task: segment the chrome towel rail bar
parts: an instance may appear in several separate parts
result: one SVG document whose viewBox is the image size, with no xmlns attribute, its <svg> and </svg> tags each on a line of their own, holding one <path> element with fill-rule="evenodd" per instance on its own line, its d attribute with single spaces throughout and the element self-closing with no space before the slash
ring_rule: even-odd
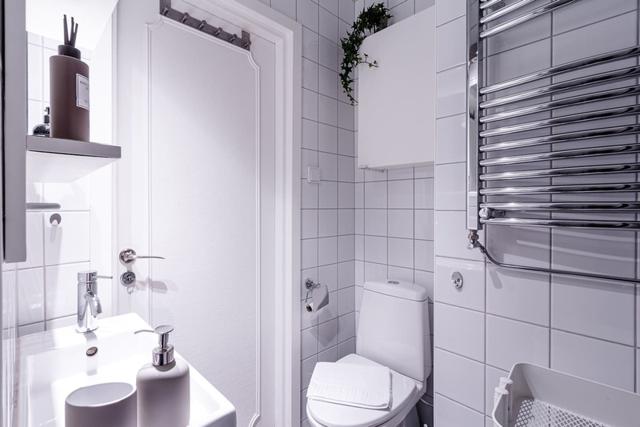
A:
<svg viewBox="0 0 640 427">
<path fill-rule="evenodd" d="M 581 95 L 569 97 L 511 110 L 487 115 L 480 117 L 480 123 L 489 123 L 528 115 L 551 110 L 559 108 L 563 108 L 581 105 L 593 102 L 615 99 L 627 96 L 631 96 L 640 95 L 640 87 L 634 85 L 621 88 L 612 89 Z"/>
<path fill-rule="evenodd" d="M 619 117 L 623 117 L 640 113 L 640 105 L 629 106 L 599 110 L 557 117 L 541 120 L 496 128 L 480 132 L 480 137 L 484 138 L 504 135 L 555 126 L 579 123 L 584 122 L 602 119 L 607 119 Z"/>
<path fill-rule="evenodd" d="M 640 211 L 640 202 L 544 202 L 540 203 L 528 202 L 492 202 L 490 203 L 481 203 L 480 207 L 486 209 L 495 209 L 503 211 L 532 211 L 555 212 L 572 211 L 607 212 L 614 209 L 620 213 L 628 213 L 628 211 Z"/>
<path fill-rule="evenodd" d="M 623 229 L 640 230 L 640 221 L 585 220 L 575 220 L 561 219 L 563 220 L 549 219 L 517 218 L 481 218 L 481 222 L 485 224 L 512 226 L 545 227 L 567 227 L 583 229 L 598 229 L 602 230 L 619 229 Z"/>
<path fill-rule="evenodd" d="M 480 18 L 480 24 L 485 24 L 493 21 L 507 14 L 515 11 L 529 4 L 533 3 L 538 0 L 521 0 L 506 6 L 500 8 L 493 12 L 487 14 Z"/>
<path fill-rule="evenodd" d="M 487 109 L 545 96 L 553 95 L 603 84 L 633 78 L 640 76 L 640 66 L 633 66 L 625 68 L 561 82 L 530 90 L 502 97 L 484 101 L 480 103 L 480 109 Z"/>
<path fill-rule="evenodd" d="M 521 195 L 558 194 L 600 193 L 606 193 L 635 192 L 640 191 L 640 183 L 610 183 L 605 184 L 577 184 L 555 185 L 522 186 L 506 187 L 481 188 L 480 193 L 483 196 L 498 196 Z"/>
<path fill-rule="evenodd" d="M 478 148 L 481 153 L 511 149 L 530 147 L 557 143 L 561 143 L 599 138 L 634 135 L 640 133 L 640 125 L 627 125 L 623 126 L 617 126 L 590 130 L 569 132 L 559 134 L 508 141 L 493 143 L 485 143 Z"/>
<path fill-rule="evenodd" d="M 479 35 L 481 39 L 493 36 L 521 24 L 565 6 L 569 4 L 574 3 L 579 0 L 552 0 L 551 2 L 517 17 L 488 29 L 481 31 Z"/>
<path fill-rule="evenodd" d="M 485 54 L 490 38 L 499 34 L 506 40 L 510 29 L 573 4 L 581 0 L 549 0 L 541 6 L 537 0 L 472 0 L 468 2 L 467 159 L 467 224 L 470 248 L 479 248 L 490 263 L 507 268 L 635 283 L 640 283 L 639 279 L 510 264 L 497 261 L 480 241 L 478 231 L 507 226 L 561 229 L 640 231 L 640 142 L 637 136 L 640 132 L 640 83 L 640 44 L 574 60 L 490 84 L 485 81 L 495 64 L 487 61 Z M 513 184 L 518 179 L 532 184 Z M 530 132 L 544 131 L 541 135 Z"/>
<path fill-rule="evenodd" d="M 622 49 L 569 62 L 538 71 L 515 78 L 502 82 L 486 86 L 480 89 L 480 94 L 484 95 L 527 83 L 593 66 L 617 61 L 628 58 L 634 58 L 640 54 L 640 46 L 631 47 Z"/>
<path fill-rule="evenodd" d="M 480 174 L 479 179 L 482 181 L 511 180 L 518 179 L 541 178 L 567 176 L 577 176 L 607 174 L 630 173 L 640 172 L 640 163 L 635 163 L 631 164 L 619 164 L 601 165 L 585 166 L 567 167 L 546 169 L 530 170 L 514 171 Z"/>
<path fill-rule="evenodd" d="M 640 153 L 640 144 L 626 144 L 624 145 L 617 145 L 579 149 L 564 150 L 551 152 L 527 154 L 511 156 L 499 157 L 481 160 L 479 164 L 484 167 L 507 165 L 554 160 L 581 158 L 628 153 Z"/>
</svg>

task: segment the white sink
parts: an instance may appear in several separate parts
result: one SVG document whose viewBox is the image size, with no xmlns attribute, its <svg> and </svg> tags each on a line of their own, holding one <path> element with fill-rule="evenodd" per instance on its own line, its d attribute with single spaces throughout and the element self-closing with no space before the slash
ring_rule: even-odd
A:
<svg viewBox="0 0 640 427">
<path fill-rule="evenodd" d="M 109 382 L 123 382 L 135 385 L 136 374 L 140 367 L 151 361 L 151 351 L 157 344 L 156 334 L 133 334 L 135 330 L 150 329 L 149 325 L 135 313 L 100 319 L 100 327 L 92 334 L 78 334 L 72 326 L 18 338 L 19 372 L 20 385 L 18 396 L 18 424 L 31 427 L 42 426 L 64 426 L 65 400 L 69 394 L 80 387 Z M 235 407 L 190 364 L 191 396 L 191 408 L 190 427 L 235 427 Z M 87 350 L 91 347 L 97 347 L 98 351 L 94 356 L 87 356 Z M 176 358 L 182 357 L 176 352 Z"/>
</svg>

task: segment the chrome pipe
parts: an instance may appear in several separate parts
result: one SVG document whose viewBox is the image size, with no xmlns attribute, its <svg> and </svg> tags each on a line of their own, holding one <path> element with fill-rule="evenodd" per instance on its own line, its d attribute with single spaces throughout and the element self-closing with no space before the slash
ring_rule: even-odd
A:
<svg viewBox="0 0 640 427">
<path fill-rule="evenodd" d="M 607 146 L 579 149 L 563 150 L 559 151 L 511 156 L 493 158 L 481 160 L 480 165 L 484 167 L 506 165 L 553 160 L 592 157 L 608 155 L 613 155 L 633 153 L 640 153 L 640 144 L 627 144 L 623 145 Z"/>
<path fill-rule="evenodd" d="M 516 2 L 502 7 L 480 18 L 480 24 L 485 24 L 493 21 L 501 17 L 517 10 L 538 0 L 521 0 Z"/>
<path fill-rule="evenodd" d="M 592 66 L 608 63 L 640 55 L 640 46 L 633 46 L 635 47 L 626 48 L 586 58 L 573 61 L 518 77 L 481 88 L 480 93 L 484 95 L 521 85 L 530 82 L 539 80 L 561 74 Z"/>
<path fill-rule="evenodd" d="M 633 96 L 640 95 L 640 86 L 635 85 L 622 88 L 608 90 L 565 98 L 551 101 L 507 111 L 486 115 L 480 118 L 480 123 L 489 123 L 507 119 L 519 117 L 541 112 L 548 111 L 553 109 L 581 105 L 599 101 L 619 98 L 627 96 Z"/>
<path fill-rule="evenodd" d="M 467 2 L 467 44 L 468 48 L 467 57 L 467 115 L 466 120 L 467 142 L 467 189 L 466 193 L 467 217 L 466 221 L 468 229 L 476 230 L 480 228 L 480 224 L 478 220 L 478 204 L 480 183 L 478 178 L 479 170 L 479 108 L 479 84 L 482 80 L 483 70 L 480 60 L 483 56 L 483 44 L 479 39 L 479 31 L 476 25 L 480 12 L 479 8 L 473 6 L 474 2 Z"/>
<path fill-rule="evenodd" d="M 640 221 L 597 220 L 583 220 L 561 219 L 543 219 L 521 218 L 498 218 L 482 219 L 479 220 L 484 224 L 492 225 L 511 226 L 546 227 L 576 228 L 583 229 L 599 229 L 603 230 L 618 229 L 623 229 L 640 230 Z"/>
<path fill-rule="evenodd" d="M 493 108 L 517 102 L 565 92 L 593 86 L 640 76 L 640 66 L 632 66 L 625 68 L 611 71 L 552 84 L 538 88 L 481 102 L 479 107 L 483 109 Z"/>
<path fill-rule="evenodd" d="M 640 125 L 629 125 L 625 126 L 620 126 L 581 131 L 570 132 L 545 136 L 529 138 L 517 140 L 485 144 L 480 146 L 479 150 L 482 152 L 489 152 L 527 147 L 583 140 L 608 137 L 634 135 L 640 133 Z"/>
<path fill-rule="evenodd" d="M 512 171 L 482 174 L 480 176 L 480 181 L 492 181 L 537 178 L 567 176 L 579 176 L 603 174 L 622 173 L 634 173 L 640 171 L 640 163 L 633 163 L 631 164 L 607 165 L 579 166 L 533 170 Z"/>
<path fill-rule="evenodd" d="M 623 213 L 622 211 L 640 211 L 640 202 L 554 202 L 540 203 L 510 202 L 506 203 L 494 202 L 482 203 L 479 207 L 504 211 L 535 211 L 556 212 L 568 211 L 595 212 L 607 212 L 613 210 L 619 211 Z"/>
<path fill-rule="evenodd" d="M 496 260 L 479 240 L 477 232 L 472 232 L 469 236 L 469 246 L 472 248 L 477 248 L 491 264 L 503 268 L 516 270 L 527 271 L 557 275 L 562 275 L 580 277 L 610 281 L 633 283 L 640 283 L 640 279 L 606 275 L 595 273 L 576 271 L 563 270 L 559 269 L 538 267 L 504 263 Z"/>
<path fill-rule="evenodd" d="M 504 1 L 505 0 L 482 0 L 480 4 L 480 9 L 483 10 L 487 9 Z"/>
<path fill-rule="evenodd" d="M 480 38 L 486 38 L 495 35 L 512 28 L 518 25 L 531 20 L 537 17 L 553 11 L 577 1 L 579 0 L 552 0 L 547 4 L 526 13 L 501 24 L 495 26 L 489 29 L 480 32 Z"/>
<path fill-rule="evenodd" d="M 594 193 L 629 192 L 640 191 L 640 183 L 613 183 L 609 184 L 579 184 L 557 185 L 529 186 L 507 187 L 483 188 L 479 191 L 482 196 L 522 195 L 551 194 L 566 194 L 589 193 Z"/>
<path fill-rule="evenodd" d="M 480 132 L 480 137 L 484 138 L 504 135 L 560 125 L 564 125 L 609 118 L 623 117 L 640 113 L 640 105 L 619 107 L 574 114 L 529 122 L 486 130 Z"/>
</svg>

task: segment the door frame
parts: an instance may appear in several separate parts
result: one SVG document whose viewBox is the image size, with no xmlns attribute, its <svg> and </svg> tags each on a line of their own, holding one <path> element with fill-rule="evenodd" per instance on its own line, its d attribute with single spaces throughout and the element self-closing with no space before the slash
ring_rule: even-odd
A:
<svg viewBox="0 0 640 427">
<path fill-rule="evenodd" d="M 272 43 L 275 49 L 275 201 L 275 244 L 273 249 L 275 256 L 274 276 L 275 289 L 274 302 L 275 324 L 274 409 L 276 426 L 300 426 L 300 303 L 301 299 L 300 274 L 300 150 L 302 115 L 301 106 L 302 88 L 302 28 L 300 24 L 256 0 L 183 0 L 183 2 L 199 7 Z M 122 308 L 121 301 L 117 301 L 118 311 Z M 114 271 L 120 271 L 116 264 Z M 118 201 L 118 194 L 113 195 Z M 115 184 L 114 191 L 119 187 Z M 116 291 L 114 297 L 118 300 Z"/>
</svg>

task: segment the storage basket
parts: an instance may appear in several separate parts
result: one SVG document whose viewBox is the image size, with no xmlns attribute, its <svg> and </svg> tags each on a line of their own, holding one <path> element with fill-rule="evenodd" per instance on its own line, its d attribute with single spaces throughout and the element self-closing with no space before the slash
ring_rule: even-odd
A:
<svg viewBox="0 0 640 427">
<path fill-rule="evenodd" d="M 495 390 L 494 399 L 493 420 L 496 427 L 640 427 L 640 395 L 557 371 L 529 364 L 521 363 L 513 366 L 508 378 L 502 378 L 499 385 Z"/>
</svg>

